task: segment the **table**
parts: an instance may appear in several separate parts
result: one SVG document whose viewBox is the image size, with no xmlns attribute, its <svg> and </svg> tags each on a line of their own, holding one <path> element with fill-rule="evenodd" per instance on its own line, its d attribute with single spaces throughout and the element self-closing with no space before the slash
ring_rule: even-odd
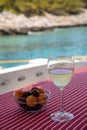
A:
<svg viewBox="0 0 87 130">
<path fill-rule="evenodd" d="M 47 108 L 46 110 L 38 113 L 27 113 L 21 110 L 14 100 L 12 93 L 12 92 L 7 93 L 2 95 L 0 95 L 0 130 L 87 130 L 87 103 L 87 67 L 83 67 L 75 71 L 75 73 L 72 80 L 69 85 L 65 88 L 64 93 L 64 99 L 63 103 L 64 109 L 65 110 L 74 114 L 75 118 L 68 122 L 58 123 L 60 122 L 55 122 L 50 118 L 50 114 L 59 110 L 60 104 L 60 93 L 58 89 L 58 88 L 55 87 L 49 79 L 46 80 L 38 83 L 35 85 L 39 85 L 49 89 L 50 91 L 51 89 L 51 97 L 48 103 Z"/>
</svg>

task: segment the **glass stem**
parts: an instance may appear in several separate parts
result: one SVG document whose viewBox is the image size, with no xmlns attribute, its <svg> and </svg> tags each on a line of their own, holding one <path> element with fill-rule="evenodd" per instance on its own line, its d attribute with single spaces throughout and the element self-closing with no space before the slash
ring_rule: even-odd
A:
<svg viewBox="0 0 87 130">
<path fill-rule="evenodd" d="M 62 112 L 64 111 L 63 108 L 63 90 L 60 90 L 61 94 L 61 98 L 60 96 L 61 100 L 60 108 L 60 112 L 64 113 Z"/>
</svg>

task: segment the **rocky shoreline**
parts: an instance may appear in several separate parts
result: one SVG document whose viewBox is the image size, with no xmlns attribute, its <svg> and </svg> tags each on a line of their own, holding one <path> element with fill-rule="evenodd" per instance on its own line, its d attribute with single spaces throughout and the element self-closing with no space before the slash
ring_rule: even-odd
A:
<svg viewBox="0 0 87 130">
<path fill-rule="evenodd" d="M 0 34 L 6 34 L 10 35 L 17 34 L 32 34 L 32 32 L 42 31 L 44 30 L 56 28 L 60 27 L 64 27 L 81 26 L 87 26 L 87 10 L 83 10 L 81 14 L 77 15 L 63 16 L 56 16 L 51 14 L 45 13 L 45 15 L 43 16 L 34 16 L 29 18 L 22 14 L 18 15 L 13 14 L 10 12 L 5 11 L 1 13 L 0 14 Z"/>
</svg>

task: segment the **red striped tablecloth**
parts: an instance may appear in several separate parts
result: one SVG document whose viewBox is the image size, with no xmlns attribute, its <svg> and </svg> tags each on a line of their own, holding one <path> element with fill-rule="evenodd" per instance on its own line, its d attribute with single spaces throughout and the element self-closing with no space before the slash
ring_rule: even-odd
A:
<svg viewBox="0 0 87 130">
<path fill-rule="evenodd" d="M 1 95 L 0 96 L 0 130 L 87 130 L 87 90 L 87 67 L 83 68 L 81 68 L 76 71 L 74 76 L 70 84 L 65 88 L 64 93 L 64 105 L 63 105 L 65 110 L 74 114 L 75 118 L 73 120 L 66 122 L 61 123 L 51 120 L 50 115 L 50 114 L 59 110 L 60 104 L 60 94 L 58 88 L 55 87 L 50 80 L 48 80 L 41 82 L 37 83 L 37 84 L 49 89 L 50 91 L 51 89 L 51 97 L 48 103 L 47 108 L 45 111 L 37 113 L 27 113 L 21 110 L 14 100 L 12 93 L 12 92 Z"/>
</svg>

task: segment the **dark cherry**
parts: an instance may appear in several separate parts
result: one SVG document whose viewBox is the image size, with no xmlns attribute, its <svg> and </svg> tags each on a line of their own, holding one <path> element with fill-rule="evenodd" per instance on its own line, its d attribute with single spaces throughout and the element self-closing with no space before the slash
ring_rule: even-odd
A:
<svg viewBox="0 0 87 130">
<path fill-rule="evenodd" d="M 38 88 L 36 87 L 32 87 L 31 92 L 33 89 L 37 89 L 38 91 Z"/>
<path fill-rule="evenodd" d="M 31 91 L 33 96 L 38 97 L 39 95 L 39 90 L 34 88 L 35 89 L 31 89 L 33 90 Z"/>
<path fill-rule="evenodd" d="M 35 107 L 36 110 L 38 110 L 42 108 L 42 105 L 41 104 L 37 104 Z"/>
<path fill-rule="evenodd" d="M 23 97 L 27 98 L 27 97 L 31 95 L 31 91 L 25 91 L 23 95 Z"/>
<path fill-rule="evenodd" d="M 37 104 L 35 107 L 31 107 L 31 111 L 36 111 L 41 109 L 42 107 L 42 105 L 41 104 Z"/>
</svg>

